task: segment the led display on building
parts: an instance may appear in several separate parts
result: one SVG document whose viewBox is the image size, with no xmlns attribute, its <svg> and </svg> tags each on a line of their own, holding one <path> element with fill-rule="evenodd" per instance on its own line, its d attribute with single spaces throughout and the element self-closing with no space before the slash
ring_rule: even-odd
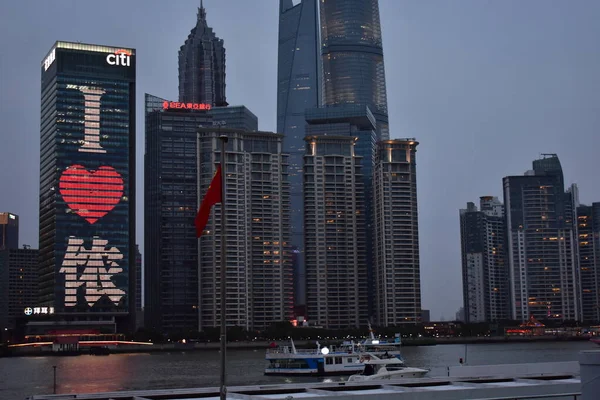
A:
<svg viewBox="0 0 600 400">
<path fill-rule="evenodd" d="M 41 169 L 40 198 L 40 266 L 42 306 L 53 306 L 56 312 L 81 311 L 126 312 L 129 308 L 130 276 L 135 267 L 134 195 L 135 135 L 135 56 L 134 50 L 76 43 L 57 42 L 47 57 L 42 64 Z"/>
</svg>

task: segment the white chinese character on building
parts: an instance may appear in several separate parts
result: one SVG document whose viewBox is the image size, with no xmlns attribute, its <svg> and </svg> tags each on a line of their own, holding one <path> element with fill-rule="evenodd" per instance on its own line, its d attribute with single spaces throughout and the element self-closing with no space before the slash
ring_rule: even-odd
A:
<svg viewBox="0 0 600 400">
<path fill-rule="evenodd" d="M 33 314 L 40 314 L 40 307 L 34 307 L 33 310 Z"/>
<path fill-rule="evenodd" d="M 85 300 L 91 308 L 102 296 L 107 295 L 113 303 L 118 304 L 126 292 L 117 288 L 111 279 L 113 275 L 124 272 L 117 262 L 123 258 L 122 253 L 115 247 L 107 248 L 108 240 L 104 240 L 98 237 L 93 237 L 92 248 L 88 250 L 83 245 L 85 240 L 74 237 L 70 237 L 60 273 L 65 273 L 65 307 L 74 307 L 77 302 L 77 287 L 85 286 Z M 52 307 L 50 313 L 55 312 Z M 79 271 L 84 267 L 82 272 Z"/>
</svg>

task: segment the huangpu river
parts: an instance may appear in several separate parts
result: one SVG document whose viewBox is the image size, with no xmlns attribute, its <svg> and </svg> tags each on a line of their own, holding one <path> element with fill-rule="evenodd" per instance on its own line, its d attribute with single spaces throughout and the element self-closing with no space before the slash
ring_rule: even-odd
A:
<svg viewBox="0 0 600 400">
<path fill-rule="evenodd" d="M 150 353 L 114 354 L 107 356 L 93 356 L 89 355 L 0 358 L 0 400 L 23 400 L 32 395 L 53 393 L 53 366 L 56 366 L 57 394 L 132 390 L 200 387 L 214 387 L 219 385 L 220 354 L 218 350 L 183 352 L 179 351 Z M 594 343 L 584 342 L 543 342 L 449 345 L 403 347 L 402 355 L 408 366 L 430 368 L 434 371 L 443 371 L 445 367 L 458 365 L 461 357 L 470 365 L 503 364 L 532 362 L 577 361 L 579 351 L 599 348 Z M 265 350 L 227 350 L 227 385 L 277 384 L 287 382 L 317 382 L 325 379 L 345 381 L 347 377 L 313 378 L 305 377 L 268 377 L 263 375 Z"/>
</svg>

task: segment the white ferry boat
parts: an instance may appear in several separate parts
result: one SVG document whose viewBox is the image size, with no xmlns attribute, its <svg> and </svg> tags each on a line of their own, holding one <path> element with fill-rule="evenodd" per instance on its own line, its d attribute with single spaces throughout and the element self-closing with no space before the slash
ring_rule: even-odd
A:
<svg viewBox="0 0 600 400">
<path fill-rule="evenodd" d="M 267 365 L 264 372 L 265 375 L 281 375 L 285 376 L 294 375 L 319 376 L 332 375 L 350 375 L 362 372 L 364 368 L 364 354 L 370 353 L 376 356 L 396 357 L 401 361 L 400 349 L 401 343 L 399 334 L 393 342 L 376 339 L 371 330 L 370 337 L 359 343 L 353 341 L 345 342 L 338 346 L 323 347 L 317 342 L 316 349 L 296 349 L 292 339 L 290 345 L 267 349 L 266 356 Z"/>
</svg>

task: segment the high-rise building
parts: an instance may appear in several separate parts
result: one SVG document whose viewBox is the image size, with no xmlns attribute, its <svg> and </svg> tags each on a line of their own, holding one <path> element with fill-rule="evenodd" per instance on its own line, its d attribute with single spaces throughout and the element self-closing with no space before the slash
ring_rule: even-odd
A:
<svg viewBox="0 0 600 400">
<path fill-rule="evenodd" d="M 211 28 L 207 25 L 205 8 L 201 5 L 198 10 L 196 24 L 179 50 L 179 101 L 186 103 L 208 104 L 212 106 L 225 105 L 226 101 L 225 90 L 225 51 L 223 40 L 218 38 Z"/>
<path fill-rule="evenodd" d="M 508 278 L 508 266 L 506 260 L 504 210 L 504 205 L 495 197 L 483 195 L 480 199 L 480 210 L 471 202 L 467 203 L 467 209 L 460 209 L 460 222 L 464 310 L 466 323 L 487 322 L 493 322 L 508 318 L 509 291 Z"/>
<path fill-rule="evenodd" d="M 136 303 L 136 330 L 144 326 L 143 301 L 143 268 L 142 255 L 139 249 L 139 245 L 136 244 Z"/>
<path fill-rule="evenodd" d="M 197 149 L 197 130 L 199 126 L 212 127 L 214 121 L 221 128 L 236 128 L 257 130 L 257 117 L 244 106 L 211 108 L 210 104 L 172 102 L 146 94 L 146 132 L 144 217 L 145 223 L 145 260 L 144 267 L 145 303 L 144 307 L 146 327 L 164 332 L 187 330 L 197 330 L 199 324 L 198 317 L 198 242 L 195 235 L 194 219 L 197 213 L 198 197 L 198 158 L 211 157 L 206 154 L 200 154 Z"/>
<path fill-rule="evenodd" d="M 581 320 L 588 323 L 596 323 L 600 322 L 600 203 L 596 202 L 590 206 L 582 205 L 576 208 L 577 214 L 576 235 L 578 243 L 578 252 L 579 270 L 581 285 Z"/>
<path fill-rule="evenodd" d="M 578 305 L 580 297 L 576 264 L 573 215 L 574 202 L 571 193 L 565 193 L 562 167 L 556 154 L 548 154 L 533 162 L 533 171 L 528 171 L 524 176 L 508 176 L 503 179 L 507 238 L 509 275 L 511 286 L 511 319 L 526 320 L 532 315 L 537 319 L 577 320 L 581 317 Z"/>
<path fill-rule="evenodd" d="M 374 255 L 374 266 L 377 320 L 380 326 L 395 326 L 403 324 L 415 324 L 421 322 L 421 300 L 417 195 L 416 164 L 416 148 L 418 144 L 415 139 L 397 139 L 379 142 L 375 163 L 373 199 L 374 231 L 373 235 Z"/>
<path fill-rule="evenodd" d="M 4 250 L 0 250 L 0 329 L 15 329 L 16 318 L 23 315 L 25 309 L 30 308 L 37 304 L 38 298 L 37 284 L 38 270 L 38 250 L 25 247 L 21 249 L 17 248 L 8 248 Z"/>
<path fill-rule="evenodd" d="M 318 34 L 318 0 L 302 0 L 295 5 L 292 0 L 280 0 L 278 61 L 277 114 L 277 132 L 284 135 L 284 152 L 289 153 L 289 176 L 291 195 L 291 243 L 294 251 L 295 301 L 297 305 L 304 305 L 306 300 L 303 231 L 303 189 L 302 169 L 305 146 L 305 109 L 319 106 L 320 90 L 319 86 L 320 74 L 320 48 Z"/>
<path fill-rule="evenodd" d="M 18 248 L 19 232 L 19 217 L 15 214 L 7 212 L 0 212 L 0 250 L 11 249 Z"/>
<path fill-rule="evenodd" d="M 367 105 L 377 120 L 377 140 L 389 140 L 389 130 L 384 62 L 378 0 L 328 0 L 320 2 L 321 42 L 323 77 L 323 104 L 329 106 L 352 104 Z"/>
<path fill-rule="evenodd" d="M 334 107 L 323 107 L 306 110 L 306 135 L 331 135 L 346 136 L 357 139 L 354 148 L 354 152 L 360 161 L 363 186 L 363 197 L 361 201 L 364 205 L 364 213 L 363 220 L 365 224 L 364 231 L 366 233 L 364 238 L 366 250 L 367 264 L 368 299 L 368 316 L 374 315 L 375 311 L 374 301 L 373 266 L 375 266 L 373 248 L 373 182 L 372 178 L 376 145 L 376 121 L 369 108 L 363 105 L 349 105 Z"/>
<path fill-rule="evenodd" d="M 364 191 L 364 180 L 361 160 L 355 151 L 356 137 L 336 135 L 316 135 L 306 137 L 306 153 L 304 159 L 305 247 L 307 284 L 307 307 L 308 321 L 313 325 L 323 326 L 332 329 L 340 329 L 365 325 L 368 317 L 367 292 L 367 270 Z"/>
<path fill-rule="evenodd" d="M 221 157 L 219 135 L 228 136 L 225 170 L 227 243 L 226 248 L 227 283 L 226 323 L 230 326 L 236 325 L 249 330 L 266 329 L 271 323 L 293 319 L 293 283 L 289 241 L 290 223 L 290 196 L 287 175 L 287 156 L 282 151 L 283 135 L 267 132 L 248 132 L 232 129 L 199 128 L 198 135 L 200 165 L 198 171 L 198 202 L 208 189 Z M 199 242 L 199 298 L 200 329 L 220 326 L 221 314 L 220 298 L 221 232 L 220 223 L 222 211 L 222 203 L 213 206 L 212 215 Z"/>
<path fill-rule="evenodd" d="M 41 149 L 40 172 L 40 255 L 39 276 L 40 306 L 54 307 L 57 314 L 69 313 L 69 319 L 87 321 L 99 318 L 106 322 L 112 319 L 121 331 L 132 327 L 135 308 L 135 123 L 136 58 L 134 49 L 80 43 L 56 42 L 41 63 Z"/>
<path fill-rule="evenodd" d="M 216 126 L 221 126 L 225 128 L 229 127 L 237 129 L 241 129 L 249 132 L 258 130 L 258 120 L 255 114 L 252 113 L 249 109 L 244 106 L 225 106 L 221 107 L 213 107 L 208 111 L 208 115 L 210 115 Z"/>
<path fill-rule="evenodd" d="M 139 245 L 136 244 L 136 275 L 136 310 L 139 314 L 142 309 L 142 288 L 143 283 L 142 260 L 142 255 L 139 249 Z"/>
</svg>

